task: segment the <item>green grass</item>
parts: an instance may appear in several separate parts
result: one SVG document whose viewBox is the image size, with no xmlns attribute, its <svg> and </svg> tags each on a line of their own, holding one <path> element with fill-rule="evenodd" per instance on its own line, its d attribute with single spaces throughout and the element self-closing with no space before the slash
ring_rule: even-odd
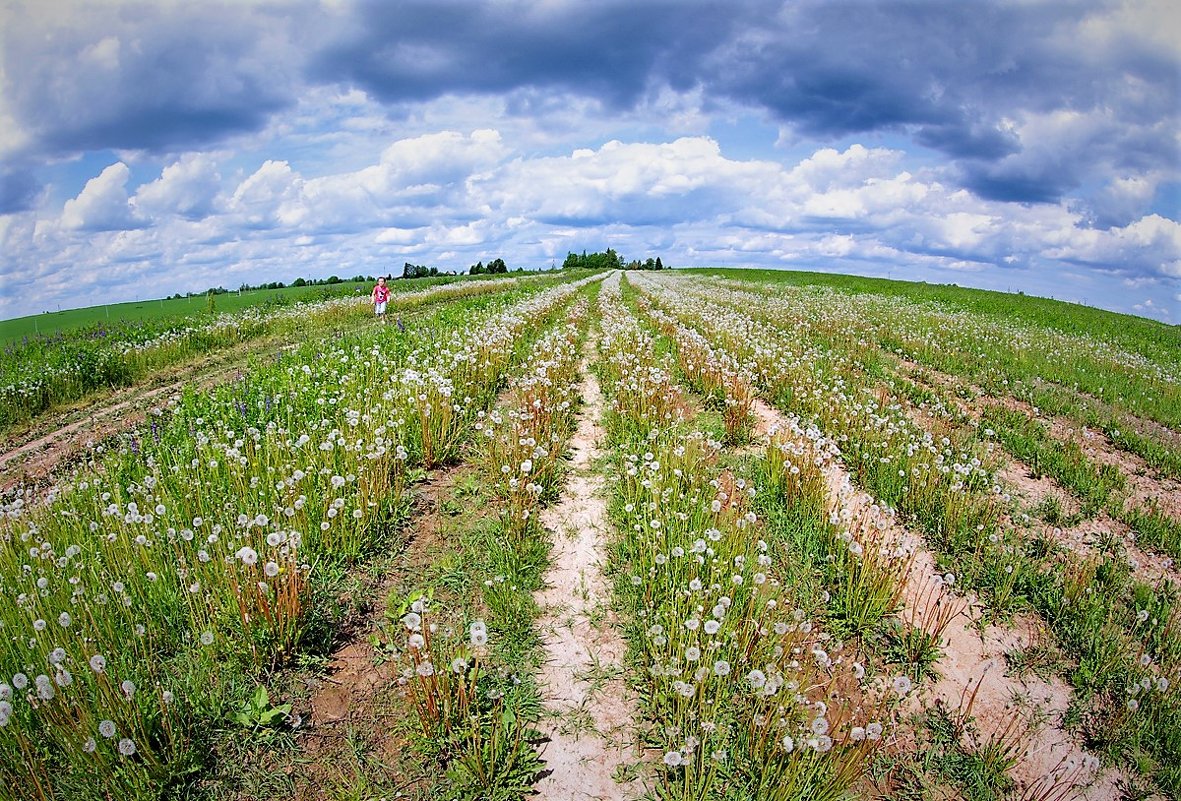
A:
<svg viewBox="0 0 1181 801">
<path fill-rule="evenodd" d="M 109 325 L 121 322 L 173 322 L 188 318 L 208 317 L 208 297 L 203 294 L 182 298 L 151 299 L 50 312 L 0 321 L 0 346 L 18 342 L 26 338 L 47 337 L 93 326 Z M 232 292 L 215 295 L 215 312 L 231 313 L 258 306 L 286 306 L 297 302 L 355 295 L 368 296 L 373 284 L 368 282 L 344 282 L 337 284 Z M 450 276 L 391 281 L 390 286 L 395 294 L 463 280 L 479 280 Z"/>
</svg>

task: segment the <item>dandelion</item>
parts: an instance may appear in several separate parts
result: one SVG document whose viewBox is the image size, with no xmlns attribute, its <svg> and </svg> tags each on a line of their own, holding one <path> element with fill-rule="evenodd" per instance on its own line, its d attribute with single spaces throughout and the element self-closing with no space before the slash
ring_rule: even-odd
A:
<svg viewBox="0 0 1181 801">
<path fill-rule="evenodd" d="M 97 748 L 97 743 L 93 737 L 90 737 L 85 740 L 82 746 L 83 751 L 89 754 L 94 753 Z"/>
<path fill-rule="evenodd" d="M 273 561 L 268 561 L 264 566 L 264 574 L 269 577 L 274 577 L 278 575 L 280 571 L 279 565 Z"/>
<path fill-rule="evenodd" d="M 716 635 L 720 628 L 720 623 L 716 620 L 707 620 L 703 626 L 704 632 L 708 635 Z"/>
<path fill-rule="evenodd" d="M 900 675 L 894 678 L 892 682 L 892 689 L 895 694 L 902 697 L 910 693 L 912 689 L 912 683 L 908 676 Z"/>
<path fill-rule="evenodd" d="M 451 661 L 451 669 L 453 673 L 458 674 L 464 673 L 468 664 L 466 659 L 461 657 L 457 657 Z"/>
<path fill-rule="evenodd" d="M 38 696 L 41 700 L 48 701 L 54 699 L 56 692 L 53 683 L 47 675 L 41 674 L 36 677 L 34 681 L 37 691 Z"/>
<path fill-rule="evenodd" d="M 435 675 L 435 670 L 433 664 L 428 660 L 423 660 L 417 664 L 415 670 L 418 676 L 423 677 L 429 677 Z"/>
<path fill-rule="evenodd" d="M 410 648 L 418 650 L 422 649 L 425 645 L 425 637 L 420 633 L 412 633 L 408 639 L 408 644 Z"/>
<path fill-rule="evenodd" d="M 13 676 L 12 683 L 13 687 L 17 690 L 24 690 L 28 683 L 28 678 L 26 674 L 18 672 Z"/>
<path fill-rule="evenodd" d="M 212 631 L 204 631 L 200 636 L 200 643 L 203 645 L 208 646 L 212 644 L 214 640 L 214 635 Z"/>
<path fill-rule="evenodd" d="M 63 628 L 69 628 L 72 623 L 72 618 L 68 612 L 62 612 L 57 619 L 59 626 Z"/>
<path fill-rule="evenodd" d="M 135 743 L 130 738 L 121 738 L 118 744 L 118 750 L 121 755 L 127 757 L 132 756 L 136 751 Z"/>
<path fill-rule="evenodd" d="M 664 754 L 663 761 L 666 766 L 673 768 L 683 765 L 683 759 L 682 754 L 678 751 L 669 751 Z"/>
<path fill-rule="evenodd" d="M 875 741 L 881 738 L 883 731 L 883 725 L 879 722 L 871 722 L 866 727 L 866 740 Z"/>
<path fill-rule="evenodd" d="M 129 699 L 134 695 L 136 688 L 135 684 L 129 680 L 124 680 L 120 686 L 123 693 Z"/>
<path fill-rule="evenodd" d="M 116 732 L 116 726 L 114 722 L 108 719 L 104 719 L 100 723 L 98 728 L 100 735 L 107 739 L 110 739 L 114 737 Z"/>
<path fill-rule="evenodd" d="M 258 553 L 252 548 L 248 546 L 244 546 L 236 552 L 236 556 L 247 566 L 252 566 L 256 564 L 258 560 Z"/>
<path fill-rule="evenodd" d="M 482 620 L 477 620 L 471 624 L 469 632 L 470 641 L 473 646 L 481 647 L 487 644 L 488 636 L 486 625 Z"/>
<path fill-rule="evenodd" d="M 781 743 L 784 752 L 789 754 L 793 752 L 795 747 L 794 739 L 789 735 L 785 735 Z"/>
<path fill-rule="evenodd" d="M 691 662 L 695 662 L 699 660 L 701 655 L 700 649 L 696 646 L 690 646 L 685 649 L 685 659 Z"/>
<path fill-rule="evenodd" d="M 1126 705 L 1129 712 L 1136 712 L 1139 708 L 1139 704 L 1138 700 L 1133 698 L 1128 700 Z"/>
<path fill-rule="evenodd" d="M 761 670 L 755 669 L 748 673 L 746 679 L 753 689 L 760 689 L 766 685 L 766 676 Z"/>
<path fill-rule="evenodd" d="M 728 675 L 731 671 L 731 667 L 728 661 L 722 660 L 717 660 L 714 665 L 714 674 L 720 677 Z"/>
</svg>

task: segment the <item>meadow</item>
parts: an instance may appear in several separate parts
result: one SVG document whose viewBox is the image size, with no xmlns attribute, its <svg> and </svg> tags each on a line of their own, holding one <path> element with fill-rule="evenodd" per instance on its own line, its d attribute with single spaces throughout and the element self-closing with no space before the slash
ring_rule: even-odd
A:
<svg viewBox="0 0 1181 801">
<path fill-rule="evenodd" d="M 435 286 L 397 281 L 392 321 L 377 324 L 364 300 L 344 297 L 119 331 L 82 370 L 109 368 L 102 379 L 55 378 L 54 365 L 80 362 L 74 334 L 12 350 L 5 424 L 14 432 L 112 384 L 143 382 L 167 365 L 270 335 L 290 341 L 212 386 L 178 388 L 138 425 L 97 438 L 45 481 L 14 486 L 0 509 L 0 799 L 435 799 L 600 798 L 753 801 L 928 798 L 1044 800 L 1181 797 L 1181 574 L 1181 371 L 1178 328 L 1041 299 L 821 274 L 712 270 L 650 273 L 581 271 Z"/>
</svg>

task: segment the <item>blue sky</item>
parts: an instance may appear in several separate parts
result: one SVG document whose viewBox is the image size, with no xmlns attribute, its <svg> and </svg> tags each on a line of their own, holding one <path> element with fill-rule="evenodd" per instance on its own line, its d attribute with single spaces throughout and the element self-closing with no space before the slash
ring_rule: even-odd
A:
<svg viewBox="0 0 1181 801">
<path fill-rule="evenodd" d="M 810 269 L 1025 291 L 1181 323 L 1181 14 L 1173 0 L 1126 2 L 848 2 L 713 2 L 632 0 L 224 2 L 12 0 L 0 6 L 0 317 L 272 280 L 399 271 L 406 260 L 453 270 L 501 256 L 511 267 L 545 267 L 571 252 L 613 247 L 626 258 L 657 256 L 672 266 L 726 265 Z"/>
</svg>

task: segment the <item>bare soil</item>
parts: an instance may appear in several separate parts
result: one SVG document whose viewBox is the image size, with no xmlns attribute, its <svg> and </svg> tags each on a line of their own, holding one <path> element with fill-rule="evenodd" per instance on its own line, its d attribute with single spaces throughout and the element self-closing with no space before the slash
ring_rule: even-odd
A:
<svg viewBox="0 0 1181 801">
<path fill-rule="evenodd" d="M 585 403 L 576 432 L 570 441 L 571 473 L 560 501 L 546 510 L 540 518 L 554 540 L 546 587 L 534 595 L 544 612 L 538 623 L 546 656 L 540 678 L 545 713 L 540 726 L 548 741 L 541 753 L 548 770 L 536 787 L 542 798 L 570 800 L 638 798 L 645 790 L 637 778 L 620 782 L 625 775 L 634 776 L 643 755 L 636 741 L 635 699 L 623 680 L 625 646 L 610 606 L 610 592 L 601 569 L 606 560 L 607 518 L 604 477 L 594 470 L 604 433 L 599 423 L 603 402 L 598 382 L 585 365 L 581 393 Z"/>
</svg>

